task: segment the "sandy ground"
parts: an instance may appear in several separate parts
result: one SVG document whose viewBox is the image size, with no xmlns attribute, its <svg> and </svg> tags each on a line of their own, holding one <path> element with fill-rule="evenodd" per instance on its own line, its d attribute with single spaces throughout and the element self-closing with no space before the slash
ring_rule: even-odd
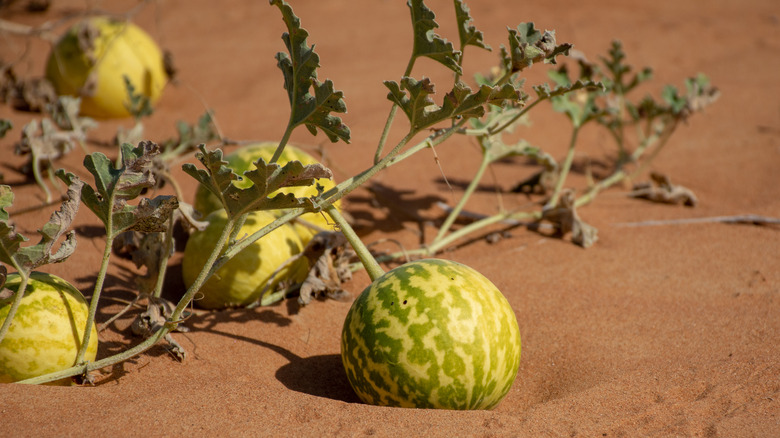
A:
<svg viewBox="0 0 780 438">
<path fill-rule="evenodd" d="M 0 423 L 6 436 L 180 436 L 184 434 L 274 436 L 777 436 L 780 430 L 780 234 L 777 226 L 718 224 L 618 227 L 616 223 L 748 214 L 780 217 L 780 81 L 780 10 L 774 0 L 688 2 L 665 0 L 650 2 L 599 0 L 588 2 L 471 2 L 472 15 L 494 49 L 505 42 L 505 27 L 531 20 L 596 60 L 614 38 L 622 41 L 631 63 L 655 68 L 653 90 L 703 71 L 722 92 L 721 100 L 681 128 L 651 167 L 696 192 L 700 202 L 696 208 L 661 205 L 626 198 L 624 187 L 612 188 L 579 213 L 599 230 L 599 242 L 589 250 L 520 228 L 493 245 L 480 238 L 440 256 L 476 267 L 503 291 L 516 313 L 523 339 L 523 354 L 517 380 L 506 398 L 494 411 L 462 412 L 385 408 L 361 404 L 348 385 L 339 357 L 339 336 L 350 302 L 320 301 L 301 309 L 292 301 L 267 308 L 198 313 L 187 322 L 190 333 L 174 335 L 190 355 L 181 363 L 160 347 L 97 374 L 97 386 L 64 388 L 0 385 Z M 180 82 L 167 88 L 154 116 L 145 122 L 147 137 L 158 141 L 173 136 L 175 120 L 193 121 L 208 107 L 214 109 L 222 134 L 232 139 L 279 139 L 287 119 L 287 100 L 273 54 L 285 49 L 279 35 L 285 30 L 278 11 L 263 1 L 169 0 L 149 3 L 134 19 L 175 55 Z M 350 112 L 343 118 L 352 130 L 352 144 L 330 144 L 322 134 L 314 138 L 301 128 L 292 141 L 313 148 L 321 146 L 338 179 L 353 175 L 369 165 L 389 107 L 381 80 L 398 79 L 406 64 L 410 43 L 408 11 L 401 1 L 292 1 L 321 57 L 320 78 L 330 78 L 345 94 Z M 459 139 L 437 149 L 441 169 L 428 151 L 377 176 L 391 202 L 376 208 L 368 191 L 358 190 L 345 201 L 367 243 L 388 236 L 412 247 L 418 243 L 421 226 L 401 211 L 416 209 L 425 219 L 441 217 L 432 201 L 454 202 L 476 169 L 478 153 L 470 141 Z M 47 220 L 54 208 L 13 215 L 41 202 L 41 191 L 17 170 L 24 160 L 11 154 L 21 126 L 35 116 L 2 107 L 0 117 L 11 118 L 18 128 L 0 141 L 0 170 L 17 195 L 11 216 L 28 235 Z M 79 255 L 47 269 L 89 292 L 94 283 L 104 239 L 94 217 L 84 208 L 76 219 Z M 489 213 L 497 210 L 496 187 L 506 191 L 533 170 L 517 161 L 497 164 L 468 209 Z M 562 159 L 570 133 L 564 119 L 545 108 L 533 113 L 534 127 L 521 133 Z M 103 321 L 119 308 L 110 298 L 132 299 L 132 278 L 141 273 L 130 263 L 116 258 L 108 277 Z M 43 17 L 3 10 L 1 18 L 33 25 L 88 6 L 118 11 L 128 11 L 134 2 L 57 2 Z M 100 358 L 139 342 L 129 330 L 131 314 L 101 332 Z M 604 133 L 585 131 L 577 159 L 606 160 L 614 153 Z M 40 75 L 48 49 L 45 43 L 33 41 L 18 69 Z M 17 38 L 0 34 L 0 58 L 17 59 L 27 47 Z M 429 1 L 441 18 L 442 34 L 453 39 L 451 2 Z M 467 74 L 493 66 L 495 53 L 471 51 Z M 182 291 L 178 254 L 173 260 L 166 294 L 173 298 Z M 91 138 L 105 141 L 128 120 L 104 123 Z M 413 74 L 447 78 L 441 67 L 423 60 Z M 79 149 L 58 164 L 85 176 Z M 528 198 L 504 192 L 501 200 L 507 209 L 528 205 Z M 369 283 L 365 273 L 358 273 L 347 287 L 354 297 Z M 187 197 L 195 193 L 191 179 L 177 172 Z M 575 173 L 571 184 L 582 189 L 585 178 Z M 528 77 L 543 78 L 544 68 L 535 68 Z M 113 148 L 92 144 L 92 149 L 114 154 Z M 433 227 L 422 225 L 426 239 L 433 238 Z M 442 183 L 442 171 L 454 188 Z"/>
</svg>

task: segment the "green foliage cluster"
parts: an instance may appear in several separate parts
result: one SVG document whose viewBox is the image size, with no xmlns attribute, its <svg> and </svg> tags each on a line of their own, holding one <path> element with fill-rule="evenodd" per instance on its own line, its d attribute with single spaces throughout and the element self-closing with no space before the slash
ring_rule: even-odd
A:
<svg viewBox="0 0 780 438">
<path fill-rule="evenodd" d="M 0 262 L 20 272 L 25 282 L 33 269 L 63 260 L 75 251 L 75 237 L 68 229 L 82 202 L 104 223 L 107 240 L 90 307 L 90 326 L 95 316 L 114 241 L 129 233 L 160 234 L 162 246 L 152 268 L 156 274 L 149 307 L 159 310 L 162 282 L 171 249 L 174 222 L 181 221 L 189 227 L 200 227 L 169 173 L 168 164 L 195 151 L 201 166 L 183 164 L 184 171 L 218 197 L 228 214 L 228 222 L 200 276 L 175 306 L 166 307 L 147 339 L 126 351 L 93 363 L 82 363 L 83 350 L 72 368 L 25 382 L 39 383 L 81 374 L 126 360 L 150 348 L 178 327 L 199 287 L 224 263 L 248 245 L 304 213 L 327 211 L 355 250 L 373 280 L 384 271 L 333 204 L 383 170 L 425 149 L 436 147 L 454 136 L 469 136 L 479 143 L 483 156 L 478 169 L 456 206 L 452 207 L 433 240 L 402 255 L 431 256 L 479 230 L 498 223 L 522 220 L 535 224 L 548 220 L 560 235 L 571 233 L 573 242 L 587 247 L 597 241 L 596 231 L 581 220 L 575 209 L 590 201 L 600 191 L 630 176 L 626 169 L 631 165 L 641 172 L 666 143 L 678 124 L 716 99 L 718 94 L 703 75 L 687 80 L 683 93 L 672 87 L 664 88 L 660 101 L 649 96 L 631 101 L 629 94 L 653 75 L 649 67 L 636 72 L 626 62 L 620 42 L 615 42 L 598 64 L 572 53 L 572 44 L 556 42 L 555 31 L 540 31 L 530 22 L 508 29 L 506 44 L 499 47 L 497 67 L 491 75 L 477 76 L 471 86 L 462 77 L 466 49 L 490 50 L 463 0 L 454 0 L 458 39 L 454 44 L 436 34 L 436 15 L 420 0 L 408 0 L 414 38 L 407 66 L 398 79 L 385 81 L 390 111 L 370 167 L 315 197 L 299 198 L 291 194 L 269 195 L 283 187 L 310 186 L 319 178 L 332 178 L 332 172 L 322 165 L 276 164 L 294 130 L 303 124 L 313 136 L 322 131 L 331 142 L 350 142 L 350 130 L 341 117 L 347 110 L 344 94 L 329 80 L 321 81 L 316 74 L 321 61 L 292 7 L 285 0 L 269 0 L 279 10 L 287 30 L 281 37 L 287 50 L 276 55 L 290 106 L 290 117 L 273 159 L 254 162 L 256 169 L 238 175 L 227 165 L 220 149 L 209 149 L 205 144 L 222 138 L 208 112 L 193 125 L 177 124 L 178 138 L 156 144 L 148 141 L 122 143 L 116 163 L 100 152 L 86 154 L 83 165 L 94 178 L 91 184 L 61 169 L 55 175 L 67 185 L 66 201 L 39 232 L 41 239 L 37 245 L 22 246 L 28 239 L 15 232 L 6 209 L 14 202 L 9 186 L 0 186 Z M 456 221 L 491 163 L 513 156 L 528 157 L 541 165 L 539 184 L 547 199 L 543 206 L 533 211 L 502 211 L 456 228 Z M 616 142 L 619 158 L 612 175 L 590 186 L 580 197 L 564 187 L 581 128 L 594 122 L 607 130 Z M 545 102 L 571 120 L 572 132 L 569 150 L 562 162 L 524 139 L 506 144 L 503 135 L 523 122 L 530 111 Z M 81 141 L 89 123 L 72 111 L 77 102 L 65 102 L 65 121 L 45 126 L 41 136 L 36 125 L 25 128 L 30 144 L 52 145 L 52 138 Z M 453 73 L 453 82 L 438 102 L 432 80 L 414 75 L 416 61 L 422 57 L 432 59 Z M 236 236 L 247 213 L 259 210 L 281 210 L 277 220 L 250 236 Z M 151 115 L 151 106 L 127 83 L 129 103 L 137 125 L 123 136 L 127 139 L 143 136 L 142 119 Z M 526 91 L 522 72 L 538 64 L 560 65 L 549 73 L 551 82 L 531 86 L 533 96 Z M 408 132 L 387 152 L 385 147 L 399 110 L 406 118 Z M 162 181 L 171 181 L 178 194 L 145 198 L 147 192 L 160 186 Z M 242 188 L 232 183 L 245 177 L 255 184 Z M 559 57 L 573 61 L 579 69 L 575 76 L 570 62 L 558 64 Z M 0 136 L 12 128 L 6 121 L 0 122 Z M 0 331 L 1 340 L 13 315 L 13 310 Z M 421 133 L 427 133 L 421 141 L 411 143 Z M 71 134 L 55 136 L 63 130 Z M 47 151 L 43 146 L 32 151 Z"/>
</svg>

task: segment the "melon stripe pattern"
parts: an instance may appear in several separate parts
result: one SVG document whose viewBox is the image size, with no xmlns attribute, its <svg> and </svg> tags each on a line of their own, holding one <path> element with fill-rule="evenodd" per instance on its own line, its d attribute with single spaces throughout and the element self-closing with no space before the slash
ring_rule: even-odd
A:
<svg viewBox="0 0 780 438">
<path fill-rule="evenodd" d="M 78 290 L 61 278 L 43 272 L 32 272 L 28 284 L 24 297 L 5 337 L 0 344 L 0 383 L 14 382 L 69 368 L 73 365 L 82 340 L 89 310 L 87 302 Z M 95 361 L 98 349 L 98 333 L 94 325 L 85 357 L 85 361 Z M 10 273 L 3 287 L 7 288 L 16 293 L 21 283 L 21 277 L 16 273 Z M 6 319 L 14 297 L 0 300 L 0 325 Z M 65 385 L 70 384 L 71 378 L 51 383 Z"/>
<path fill-rule="evenodd" d="M 489 280 L 473 269 L 452 261 L 428 259 L 408 263 L 390 271 L 375 281 L 356 299 L 346 318 L 342 334 L 341 353 L 348 379 L 360 398 L 366 403 L 386 406 L 457 409 L 490 409 L 496 406 L 508 392 L 517 374 L 521 352 L 520 334 L 516 317 L 507 300 Z"/>
</svg>

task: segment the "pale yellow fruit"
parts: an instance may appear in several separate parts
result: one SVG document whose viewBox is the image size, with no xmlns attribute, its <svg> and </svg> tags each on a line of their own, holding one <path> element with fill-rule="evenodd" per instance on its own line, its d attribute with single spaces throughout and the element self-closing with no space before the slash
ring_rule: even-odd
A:
<svg viewBox="0 0 780 438">
<path fill-rule="evenodd" d="M 46 66 L 46 77 L 54 86 L 59 95 L 81 96 L 81 114 L 97 118 L 129 117 L 128 107 L 129 103 L 124 77 L 128 77 L 137 92 L 147 96 L 152 104 L 157 102 L 168 80 L 161 50 L 152 38 L 135 24 L 106 17 L 92 17 L 79 22 L 72 26 L 58 42 L 51 53 Z"/>
<path fill-rule="evenodd" d="M 195 298 L 195 304 L 201 308 L 212 309 L 246 306 L 261 298 L 265 286 L 274 271 L 293 256 L 300 253 L 304 247 L 292 226 L 285 224 L 247 247 L 228 261 L 208 280 L 203 284 Z M 215 247 L 222 232 L 227 223 L 227 216 L 224 210 L 217 210 L 205 218 L 210 223 L 204 231 L 197 231 L 190 236 L 185 249 L 182 265 L 183 280 L 187 288 L 192 285 Z M 249 214 L 238 235 L 238 239 L 250 235 L 275 220 L 275 216 L 267 212 L 259 211 Z M 282 269 L 273 280 L 272 285 L 282 280 L 303 281 L 306 277 L 308 264 L 305 258 L 299 258 L 296 262 Z"/>
<path fill-rule="evenodd" d="M 82 341 L 89 309 L 86 301 L 80 292 L 66 281 L 56 276 L 40 272 L 33 272 L 30 276 L 25 294 L 7 333 L 0 344 L 0 383 L 8 383 L 35 377 L 69 368 L 73 366 Z M 93 326 L 84 360 L 94 361 L 97 355 L 98 343 L 97 329 Z M 22 278 L 16 273 L 9 274 L 4 287 L 17 293 Z M 8 315 L 14 297 L 0 300 L 0 326 Z M 67 378 L 53 383 L 65 385 L 70 384 L 71 379 Z"/>
</svg>

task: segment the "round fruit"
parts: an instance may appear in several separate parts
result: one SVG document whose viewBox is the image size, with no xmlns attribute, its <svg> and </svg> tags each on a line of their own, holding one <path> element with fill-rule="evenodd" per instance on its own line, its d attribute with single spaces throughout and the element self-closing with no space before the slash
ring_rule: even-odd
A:
<svg viewBox="0 0 780 438">
<path fill-rule="evenodd" d="M 89 309 L 86 301 L 80 292 L 66 281 L 56 276 L 40 272 L 33 272 L 30 276 L 25 294 L 10 325 L 9 330 L 0 344 L 0 383 L 14 382 L 66 369 L 73 366 L 82 341 Z M 94 361 L 97 355 L 98 341 L 97 329 L 93 325 L 89 343 L 84 360 Z M 4 287 L 16 293 L 21 283 L 21 277 L 16 272 L 8 275 Z M 14 296 L 0 300 L 0 325 L 7 318 Z M 71 378 L 55 382 L 53 384 L 70 384 Z"/>
<path fill-rule="evenodd" d="M 267 142 L 262 142 L 244 146 L 232 153 L 223 157 L 235 174 L 242 175 L 246 171 L 255 169 L 254 163 L 260 158 L 270 161 L 279 143 Z M 217 197 L 201 185 L 197 189 L 194 204 L 194 208 L 205 215 L 222 207 Z M 284 150 L 277 163 L 283 165 L 291 161 L 299 161 L 304 165 L 318 164 L 316 159 L 304 151 L 291 145 L 286 145 Z M 292 193 L 298 198 L 316 196 L 318 193 L 315 185 L 305 187 L 291 187 L 280 189 L 275 193 Z M 299 218 L 320 228 L 327 229 L 332 228 L 325 216 L 319 213 L 306 213 Z M 312 229 L 296 222 L 295 228 L 299 235 L 304 247 L 317 232 Z M 317 183 L 324 187 L 324 192 L 335 187 L 335 183 L 328 179 L 318 179 Z M 234 185 L 240 188 L 250 187 L 253 183 L 247 179 L 233 181 Z"/>
<path fill-rule="evenodd" d="M 388 272 L 376 280 L 356 299 L 347 315 L 342 332 L 341 355 L 349 382 L 361 400 L 369 404 L 403 407 L 457 409 L 491 409 L 504 398 L 516 377 L 521 353 L 521 344 L 518 323 L 511 307 L 503 295 L 489 280 L 473 269 L 455 262 L 435 259 L 426 259 L 405 264 Z"/>
<path fill-rule="evenodd" d="M 298 236 L 292 227 L 285 224 L 247 247 L 228 261 L 210 278 L 203 284 L 195 299 L 195 304 L 206 309 L 214 309 L 245 306 L 254 302 L 261 297 L 264 288 L 273 273 L 292 256 L 301 252 L 303 247 Z M 197 231 L 190 236 L 185 248 L 182 265 L 184 284 L 188 288 L 192 285 L 215 247 L 222 232 L 227 223 L 227 216 L 224 210 L 217 210 L 205 218 L 210 223 L 204 231 Z M 238 234 L 239 238 L 250 235 L 272 222 L 276 218 L 272 214 L 262 211 L 250 213 Z M 274 278 L 273 285 L 283 280 L 303 281 L 307 274 L 307 262 L 305 258 L 301 258 L 281 270 Z"/>
<path fill-rule="evenodd" d="M 49 57 L 46 67 L 46 77 L 54 86 L 59 95 L 81 96 L 81 114 L 98 118 L 126 117 L 130 115 L 128 108 L 128 97 L 124 77 L 128 77 L 137 92 L 148 97 L 152 105 L 158 100 L 167 81 L 162 52 L 150 36 L 134 24 L 105 17 L 93 17 L 74 24 L 57 43 Z"/>
</svg>

